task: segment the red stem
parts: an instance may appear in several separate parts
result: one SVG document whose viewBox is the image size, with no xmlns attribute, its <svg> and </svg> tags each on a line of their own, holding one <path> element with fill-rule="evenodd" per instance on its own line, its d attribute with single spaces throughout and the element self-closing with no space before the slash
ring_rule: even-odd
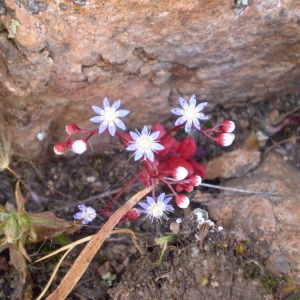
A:
<svg viewBox="0 0 300 300">
<path fill-rule="evenodd" d="M 108 203 L 103 210 L 97 212 L 97 214 L 101 214 L 102 213 L 110 217 L 110 215 L 109 211 L 116 200 L 124 193 L 125 193 L 128 188 L 137 180 L 141 173 L 141 171 L 140 171 L 132 177 L 122 188 Z"/>
<path fill-rule="evenodd" d="M 175 126 L 165 133 L 160 140 L 161 141 L 162 141 L 169 136 L 174 132 L 185 125 L 185 123 Z"/>
</svg>

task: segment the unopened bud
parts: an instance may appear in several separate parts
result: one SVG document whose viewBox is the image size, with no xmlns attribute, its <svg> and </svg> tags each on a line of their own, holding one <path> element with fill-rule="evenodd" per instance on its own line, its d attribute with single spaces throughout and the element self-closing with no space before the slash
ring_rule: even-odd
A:
<svg viewBox="0 0 300 300">
<path fill-rule="evenodd" d="M 191 175 L 190 182 L 193 186 L 197 186 L 201 184 L 202 180 L 202 179 L 201 177 L 197 175 L 193 175 L 192 177 Z"/>
<path fill-rule="evenodd" d="M 134 208 L 130 210 L 122 217 L 122 220 L 127 221 L 133 221 L 137 220 L 140 215 L 140 212 L 135 208 Z"/>
<path fill-rule="evenodd" d="M 179 194 L 175 197 L 175 201 L 178 206 L 178 207 L 182 208 L 186 208 L 188 207 L 190 202 L 189 198 L 183 195 L 184 194 Z"/>
<path fill-rule="evenodd" d="M 217 141 L 221 146 L 230 146 L 235 138 L 235 135 L 231 133 L 223 133 L 218 136 Z"/>
<path fill-rule="evenodd" d="M 80 129 L 77 125 L 76 123 L 71 123 L 65 126 L 67 127 L 65 128 L 67 133 L 70 135 L 72 135 L 77 133 L 81 130 Z"/>
<path fill-rule="evenodd" d="M 224 132 L 231 133 L 235 130 L 235 124 L 234 122 L 229 120 L 226 120 L 222 122 L 221 127 Z"/>
<path fill-rule="evenodd" d="M 55 154 L 59 155 L 63 154 L 66 150 L 67 149 L 65 143 L 61 142 L 59 143 L 58 143 L 54 146 L 53 151 L 54 149 Z"/>
<path fill-rule="evenodd" d="M 72 151 L 77 154 L 81 154 L 85 152 L 87 148 L 87 144 L 86 141 L 82 140 L 75 140 L 72 145 Z"/>
<path fill-rule="evenodd" d="M 187 169 L 181 166 L 177 167 L 172 171 L 172 177 L 177 180 L 182 180 L 186 178 L 188 174 L 188 173 Z"/>
</svg>

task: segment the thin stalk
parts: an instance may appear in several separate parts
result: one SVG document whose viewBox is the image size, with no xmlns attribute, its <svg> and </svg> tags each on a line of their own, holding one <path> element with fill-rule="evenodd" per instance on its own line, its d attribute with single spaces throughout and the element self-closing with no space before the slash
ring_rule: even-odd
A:
<svg viewBox="0 0 300 300">
<path fill-rule="evenodd" d="M 275 193 L 263 191 L 258 191 L 246 190 L 234 188 L 227 187 L 221 186 L 205 183 L 201 183 L 200 186 L 209 187 L 217 189 L 225 190 L 230 191 L 242 193 L 255 194 L 266 194 L 274 196 L 277 196 L 278 194 L 279 193 Z"/>
<path fill-rule="evenodd" d="M 109 211 L 116 200 L 124 193 L 125 193 L 128 188 L 137 180 L 141 173 L 141 171 L 140 171 L 131 178 L 119 191 L 108 203 L 102 211 L 96 213 L 105 213 L 109 212 Z"/>
</svg>

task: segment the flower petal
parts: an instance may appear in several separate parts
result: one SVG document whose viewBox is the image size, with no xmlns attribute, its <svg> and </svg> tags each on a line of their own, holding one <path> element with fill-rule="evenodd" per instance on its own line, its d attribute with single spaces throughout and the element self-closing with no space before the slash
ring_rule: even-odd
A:
<svg viewBox="0 0 300 300">
<path fill-rule="evenodd" d="M 134 132 L 130 131 L 130 136 L 131 134 L 132 139 L 136 141 L 140 136 L 140 135 Z"/>
<path fill-rule="evenodd" d="M 162 193 L 158 196 L 157 201 L 158 202 L 164 202 L 165 194 L 166 193 Z"/>
<path fill-rule="evenodd" d="M 153 152 L 149 150 L 149 151 L 146 152 L 145 155 L 151 162 L 154 162 L 154 156 Z"/>
<path fill-rule="evenodd" d="M 195 95 L 192 95 L 189 101 L 189 106 L 195 108 L 196 104 L 196 99 Z"/>
<path fill-rule="evenodd" d="M 99 132 L 98 130 L 99 134 L 100 134 L 106 130 L 107 128 L 107 123 L 106 122 L 102 122 L 99 127 Z"/>
<path fill-rule="evenodd" d="M 86 210 L 86 206 L 84 204 L 80 204 L 79 206 L 78 204 L 78 209 L 82 211 L 82 210 Z"/>
<path fill-rule="evenodd" d="M 203 120 L 207 120 L 210 118 L 202 113 L 199 113 L 199 115 L 198 119 Z"/>
<path fill-rule="evenodd" d="M 150 136 L 153 140 L 155 140 L 159 137 L 160 133 L 161 132 L 158 131 L 151 133 Z"/>
<path fill-rule="evenodd" d="M 176 115 L 182 115 L 184 111 L 183 109 L 179 108 L 175 108 L 171 110 L 171 114 L 172 113 Z"/>
<path fill-rule="evenodd" d="M 95 113 L 100 115 L 104 110 L 100 107 L 96 106 L 91 106 Z"/>
<path fill-rule="evenodd" d="M 136 161 L 140 159 L 144 154 L 144 152 L 137 150 L 134 155 L 134 160 Z"/>
<path fill-rule="evenodd" d="M 197 105 L 197 107 L 198 111 L 202 111 L 206 106 L 208 103 L 209 102 L 203 102 Z"/>
<path fill-rule="evenodd" d="M 120 107 L 121 101 L 122 100 L 118 100 L 114 102 L 111 107 L 115 109 L 116 110 Z"/>
<path fill-rule="evenodd" d="M 118 112 L 117 110 L 118 117 L 123 117 L 129 114 L 131 112 L 128 110 L 119 110 Z"/>
<path fill-rule="evenodd" d="M 179 118 L 178 118 L 175 123 L 175 126 L 180 125 L 187 121 L 185 117 L 183 116 Z"/>
<path fill-rule="evenodd" d="M 107 108 L 110 108 L 110 104 L 107 98 L 105 97 L 103 102 L 104 110 Z"/>
<path fill-rule="evenodd" d="M 75 213 L 73 217 L 75 218 L 73 219 L 83 219 L 83 213 L 82 212 L 79 212 Z"/>
<path fill-rule="evenodd" d="M 129 145 L 126 149 L 126 150 L 131 151 L 136 151 L 138 149 L 138 145 L 137 147 L 136 143 L 133 143 Z"/>
<path fill-rule="evenodd" d="M 146 212 L 149 207 L 149 204 L 143 202 L 139 202 L 138 205 L 144 209 Z"/>
<path fill-rule="evenodd" d="M 97 123 L 100 123 L 102 121 L 100 117 L 101 116 L 96 116 L 89 119 L 91 122 Z"/>
<path fill-rule="evenodd" d="M 148 135 L 149 133 L 147 126 L 145 125 L 142 130 L 141 133 L 141 135 Z"/>
<path fill-rule="evenodd" d="M 184 98 L 180 97 L 179 97 L 179 101 L 182 108 L 186 108 L 184 107 L 188 106 L 188 104 L 186 100 Z"/>
<path fill-rule="evenodd" d="M 194 119 L 193 122 L 194 127 L 196 127 L 196 129 L 200 130 L 201 128 L 200 123 L 198 119 Z"/>
<path fill-rule="evenodd" d="M 192 124 L 191 122 L 186 122 L 185 127 L 185 132 L 189 132 L 191 130 Z"/>
<path fill-rule="evenodd" d="M 114 123 L 110 123 L 108 126 L 109 134 L 110 132 L 111 136 L 114 136 L 116 131 L 116 127 Z"/>
<path fill-rule="evenodd" d="M 117 118 L 115 122 L 115 125 L 119 127 L 121 129 L 126 130 L 126 127 L 123 121 L 118 118 Z"/>
<path fill-rule="evenodd" d="M 152 150 L 157 150 L 157 151 L 165 149 L 165 147 L 158 143 L 153 143 L 152 148 Z"/>
<path fill-rule="evenodd" d="M 166 211 L 174 211 L 174 207 L 173 209 L 172 205 L 166 205 L 165 208 Z"/>
</svg>

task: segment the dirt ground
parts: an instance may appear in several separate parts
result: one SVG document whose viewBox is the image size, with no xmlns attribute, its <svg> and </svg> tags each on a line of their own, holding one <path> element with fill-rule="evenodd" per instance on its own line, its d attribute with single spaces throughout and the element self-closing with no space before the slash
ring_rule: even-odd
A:
<svg viewBox="0 0 300 300">
<path fill-rule="evenodd" d="M 240 215 L 234 210 L 234 216 L 224 216 L 225 204 L 215 201 L 223 193 L 216 189 L 201 187 L 190 195 L 192 202 L 189 210 L 175 209 L 167 221 L 157 222 L 142 217 L 136 222 L 119 224 L 117 228 L 127 228 L 140 235 L 135 246 L 129 234 L 111 235 L 97 254 L 86 272 L 67 299 L 300 299 L 299 284 L 299 264 L 282 271 L 271 259 L 273 232 L 264 231 L 262 223 L 258 220 L 254 223 L 244 223 L 251 218 L 245 213 Z M 23 190 L 26 200 L 26 211 L 31 212 L 53 211 L 57 217 L 72 221 L 78 205 L 83 203 L 100 211 L 112 197 L 136 172 L 139 167 L 120 146 L 115 139 L 108 145 L 97 145 L 81 156 L 69 154 L 63 157 L 54 155 L 50 148 L 46 159 L 36 161 L 14 158 L 11 165 L 38 196 L 38 200 L 34 200 Z M 221 106 L 211 113 L 213 123 L 227 119 L 233 120 L 236 125 L 236 140 L 230 148 L 222 148 L 203 137 L 198 137 L 199 149 L 197 153 L 200 161 L 206 164 L 214 159 L 230 153 L 238 150 L 243 153 L 249 150 L 259 152 L 259 158 L 249 157 L 242 162 L 229 162 L 231 172 L 214 175 L 204 182 L 226 185 L 227 179 L 242 179 L 236 186 L 247 190 L 242 181 L 255 171 L 271 153 L 277 155 L 283 164 L 273 163 L 274 168 L 288 166 L 300 174 L 300 95 L 288 95 L 283 99 L 277 99 L 224 110 Z M 17 271 L 10 264 L 8 251 L 4 250 L 0 255 L 0 299 L 35 299 L 46 284 L 60 255 L 44 262 L 33 263 L 37 259 L 61 246 L 52 240 L 34 245 L 25 245 L 32 262 L 27 265 L 27 283 L 22 287 Z M 9 173 L 4 171 L 0 173 L 0 204 L 14 203 L 14 186 L 17 180 Z M 223 230 L 216 230 L 203 233 L 204 228 L 200 228 L 192 210 L 198 207 L 208 210 L 211 214 L 210 218 L 219 226 L 223 226 Z M 169 243 L 160 263 L 156 264 L 162 252 L 162 248 L 157 243 L 156 238 L 170 235 L 170 226 L 177 218 L 181 218 L 180 237 Z M 53 291 L 85 245 L 80 245 L 68 255 L 49 290 Z M 105 222 L 105 217 L 101 216 L 94 221 L 69 237 L 72 241 L 94 234 Z M 114 210 L 121 206 L 125 200 L 143 187 L 137 182 L 114 206 Z M 234 192 L 225 198 L 229 203 L 243 199 L 240 193 Z M 263 238 L 257 239 L 256 224 L 260 224 L 260 234 Z M 258 179 L 268 185 L 268 176 Z M 175 120 L 171 119 L 165 124 L 168 129 Z M 253 226 L 253 230 L 245 231 L 243 227 Z M 281 122 L 287 123 L 280 129 Z M 211 169 L 219 167 L 209 165 Z M 276 203 L 282 201 L 276 198 Z"/>
</svg>

